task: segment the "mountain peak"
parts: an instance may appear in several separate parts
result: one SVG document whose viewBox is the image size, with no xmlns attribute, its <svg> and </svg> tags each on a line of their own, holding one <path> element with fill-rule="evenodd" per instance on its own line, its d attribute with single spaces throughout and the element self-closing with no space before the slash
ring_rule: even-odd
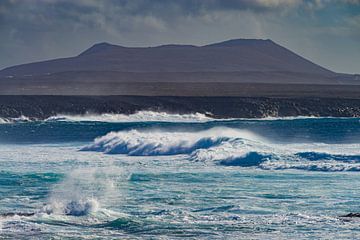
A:
<svg viewBox="0 0 360 240">
<path fill-rule="evenodd" d="M 112 49 L 122 47 L 120 46 L 114 45 L 107 42 L 100 42 L 102 43 L 97 43 L 93 45 L 93 46 L 82 52 L 79 56 L 82 56 L 97 53 Z"/>
<path fill-rule="evenodd" d="M 270 44 L 275 44 L 272 40 L 268 39 L 233 39 L 229 40 L 217 43 L 206 45 L 203 47 L 228 47 L 245 46 L 261 45 Z"/>
</svg>

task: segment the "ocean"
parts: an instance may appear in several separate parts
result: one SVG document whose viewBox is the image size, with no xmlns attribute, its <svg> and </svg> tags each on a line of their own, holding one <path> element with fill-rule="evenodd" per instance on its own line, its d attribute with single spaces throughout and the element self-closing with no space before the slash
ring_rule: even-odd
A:
<svg viewBox="0 0 360 240">
<path fill-rule="evenodd" d="M 0 239 L 231 239 L 360 239 L 360 219 L 343 217 L 347 214 L 360 212 L 360 118 L 284 118 L 215 120 L 201 114 L 182 115 L 151 112 L 140 112 L 129 116 L 111 114 L 79 116 L 57 116 L 39 122 L 25 118 L 0 120 Z"/>
</svg>

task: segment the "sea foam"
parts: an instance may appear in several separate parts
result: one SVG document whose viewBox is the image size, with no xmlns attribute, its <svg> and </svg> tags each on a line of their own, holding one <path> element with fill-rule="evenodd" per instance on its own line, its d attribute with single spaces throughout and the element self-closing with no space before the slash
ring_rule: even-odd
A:
<svg viewBox="0 0 360 240">
<path fill-rule="evenodd" d="M 99 208 L 99 204 L 97 200 L 94 198 L 85 198 L 87 199 L 67 200 L 59 200 L 57 201 L 53 200 L 50 204 L 45 206 L 43 210 L 48 214 L 66 215 L 77 216 L 82 216 L 97 212 Z"/>
<path fill-rule="evenodd" d="M 105 208 L 101 208 L 101 199 L 114 195 L 113 183 L 109 176 L 114 171 L 120 172 L 113 165 L 112 167 L 100 168 L 82 168 L 76 169 L 67 174 L 65 179 L 54 187 L 51 192 L 47 203 L 42 210 L 43 213 L 54 215 L 82 216 L 91 215 L 100 212 L 104 212 Z"/>
</svg>

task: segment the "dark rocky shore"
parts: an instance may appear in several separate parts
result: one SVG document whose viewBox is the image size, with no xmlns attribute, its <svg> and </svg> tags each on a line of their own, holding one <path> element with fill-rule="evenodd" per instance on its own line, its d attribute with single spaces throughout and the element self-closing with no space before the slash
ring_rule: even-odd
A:
<svg viewBox="0 0 360 240">
<path fill-rule="evenodd" d="M 130 114 L 140 110 L 163 111 L 171 113 L 193 113 L 197 112 L 201 113 L 210 114 L 214 117 L 219 118 L 258 118 L 271 116 L 276 117 L 301 116 L 342 117 L 360 117 L 360 99 L 317 98 L 289 98 L 251 97 L 185 97 L 165 96 L 167 97 L 155 96 L 150 97 L 142 96 L 45 96 L 47 95 L 32 96 L 0 95 L 0 118 L 14 118 L 22 116 L 26 116 L 33 119 L 44 119 L 57 114 L 81 114 L 92 113 L 96 114 L 107 113 L 113 113 Z"/>
</svg>

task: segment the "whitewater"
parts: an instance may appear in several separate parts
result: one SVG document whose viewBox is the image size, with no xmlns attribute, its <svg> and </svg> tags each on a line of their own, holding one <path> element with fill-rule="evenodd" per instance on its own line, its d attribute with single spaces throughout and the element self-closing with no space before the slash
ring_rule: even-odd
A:
<svg viewBox="0 0 360 240">
<path fill-rule="evenodd" d="M 302 239 L 355 239 L 360 237 L 359 223 L 360 219 L 343 217 L 348 214 L 360 212 L 360 174 L 360 118 L 317 118 L 313 117 L 250 119 L 213 119 L 210 114 L 176 114 L 145 111 L 129 115 L 115 114 L 58 115 L 44 120 L 30 119 L 24 116 L 16 119 L 2 119 L 0 126 L 0 239 L 7 239 L 125 239 L 291 239 L 295 238 Z"/>
</svg>

